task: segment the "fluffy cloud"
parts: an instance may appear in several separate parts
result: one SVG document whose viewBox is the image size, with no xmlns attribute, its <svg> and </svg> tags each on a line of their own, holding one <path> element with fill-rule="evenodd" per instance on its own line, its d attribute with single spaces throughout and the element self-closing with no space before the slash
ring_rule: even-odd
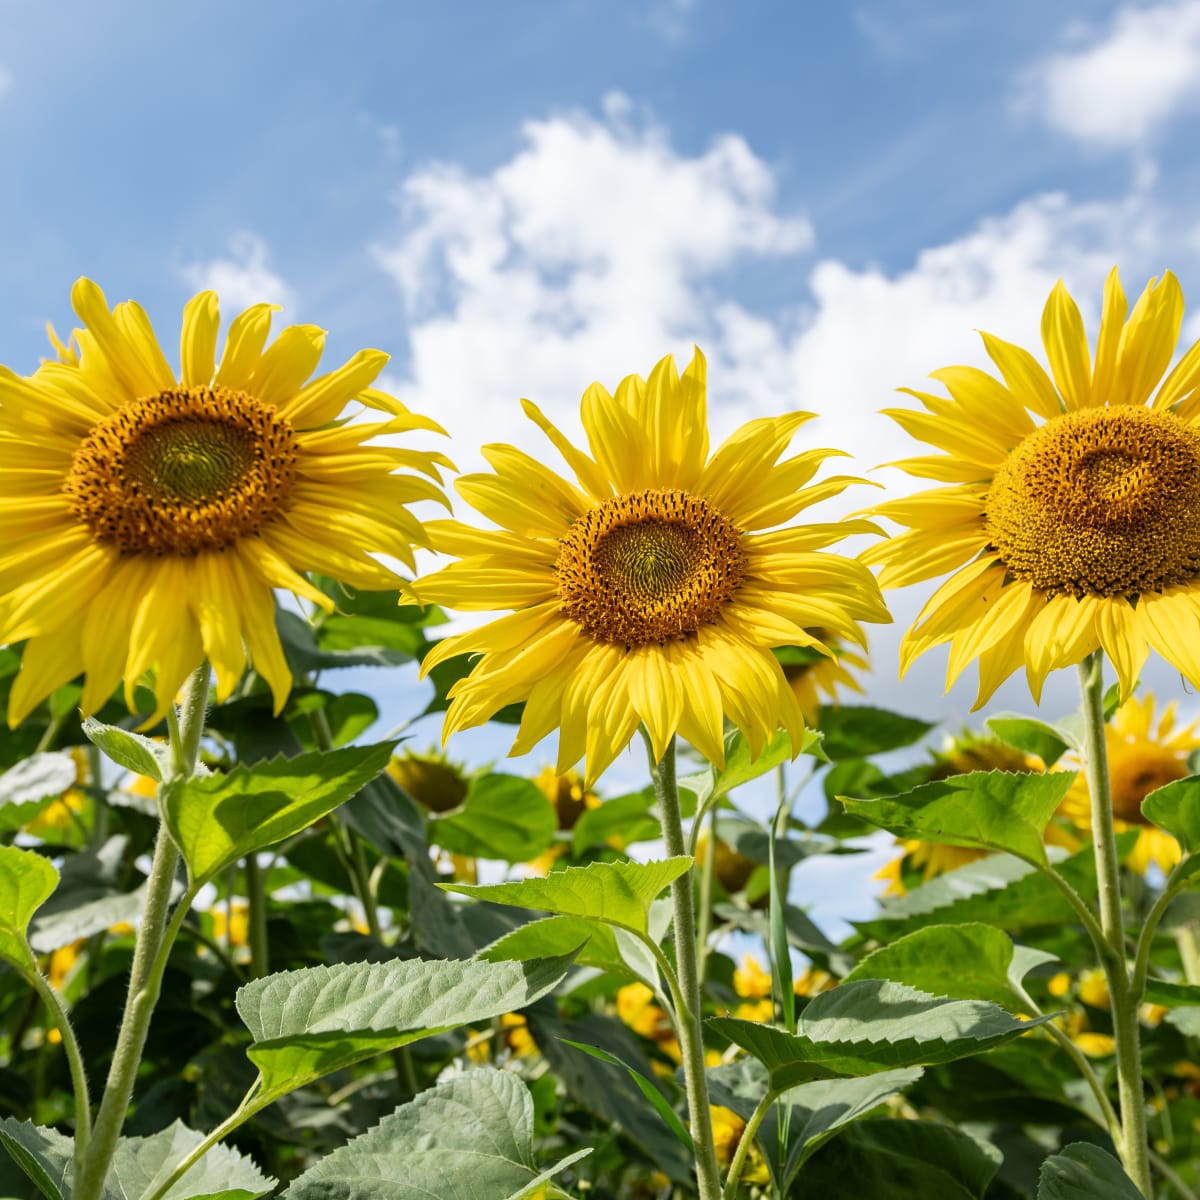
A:
<svg viewBox="0 0 1200 1200">
<path fill-rule="evenodd" d="M 1200 96 L 1200 0 L 1179 0 L 1150 7 L 1119 8 L 1106 32 L 1083 36 L 1081 44 L 1046 58 L 1025 75 L 1020 90 L 1020 108 L 1040 115 L 1050 126 L 1084 142 L 1107 146 L 1137 146 L 1175 113 Z"/>
<path fill-rule="evenodd" d="M 293 292 L 282 278 L 269 267 L 269 248 L 263 238 L 253 232 L 241 231 L 229 239 L 227 256 L 184 265 L 179 272 L 189 285 L 197 290 L 213 289 L 218 292 L 224 311 L 233 312 L 263 301 L 291 307 L 294 302 Z"/>
</svg>

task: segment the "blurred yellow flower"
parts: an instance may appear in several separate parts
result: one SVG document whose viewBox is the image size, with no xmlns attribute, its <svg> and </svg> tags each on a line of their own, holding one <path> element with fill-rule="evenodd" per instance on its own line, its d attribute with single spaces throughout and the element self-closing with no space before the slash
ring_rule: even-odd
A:
<svg viewBox="0 0 1200 1200">
<path fill-rule="evenodd" d="M 1091 1007 L 1099 1009 L 1106 1009 L 1110 1008 L 1111 1003 L 1108 985 L 1104 972 L 1101 968 L 1089 968 L 1080 973 L 1077 993 L 1080 1001 Z"/>
<path fill-rule="evenodd" d="M 388 774 L 410 798 L 427 810 L 436 813 L 443 813 L 456 808 L 465 801 L 469 785 L 462 770 L 439 751 L 433 750 L 424 753 L 410 752 L 393 757 L 388 767 Z"/>
<path fill-rule="evenodd" d="M 1107 1057 L 1113 1054 L 1115 1047 L 1115 1042 L 1112 1035 L 1085 1031 L 1074 1036 L 1073 1040 L 1077 1047 L 1086 1055 L 1090 1057 Z"/>
<path fill-rule="evenodd" d="M 826 702 L 835 704 L 839 701 L 838 689 L 843 688 L 859 694 L 864 690 L 852 671 L 865 671 L 870 667 L 866 657 L 854 650 L 844 648 L 839 639 L 826 639 L 823 630 L 809 630 L 822 641 L 828 641 L 838 657 L 831 658 L 811 652 L 805 655 L 803 661 L 783 663 L 784 674 L 796 698 L 808 726 L 817 726 L 821 705 Z M 860 643 L 865 646 L 866 640 L 864 633 Z"/>
<path fill-rule="evenodd" d="M 726 1167 L 731 1163 L 747 1123 L 732 1110 L 722 1106 L 709 1106 L 718 1163 Z M 770 1177 L 756 1145 L 752 1151 L 741 1174 L 741 1181 L 748 1183 L 766 1183 Z"/>
<path fill-rule="evenodd" d="M 665 1055 L 677 1063 L 682 1061 L 681 1049 L 667 1014 L 656 1002 L 654 992 L 645 984 L 638 982 L 619 988 L 616 998 L 618 1016 L 626 1025 L 641 1036 L 654 1042 Z"/>
<path fill-rule="evenodd" d="M 1114 829 L 1119 833 L 1136 829 L 1139 837 L 1125 861 L 1131 870 L 1143 875 L 1152 863 L 1167 872 L 1180 860 L 1179 844 L 1171 835 L 1151 824 L 1141 813 L 1141 802 L 1153 790 L 1189 775 L 1188 756 L 1200 746 L 1200 721 L 1177 728 L 1175 702 L 1169 703 L 1155 721 L 1156 700 L 1147 692 L 1144 697 L 1132 696 L 1117 709 L 1105 730 L 1105 736 L 1111 785 Z M 1081 771 L 1060 805 L 1059 814 L 1081 830 L 1091 831 L 1091 808 L 1086 778 Z"/>
<path fill-rule="evenodd" d="M 732 848 L 722 839 L 718 837 L 713 845 L 713 871 L 716 878 L 728 895 L 733 896 L 744 890 L 760 864 Z M 707 827 L 701 831 L 696 843 L 696 861 L 703 864 L 709 851 L 710 835 Z"/>
</svg>

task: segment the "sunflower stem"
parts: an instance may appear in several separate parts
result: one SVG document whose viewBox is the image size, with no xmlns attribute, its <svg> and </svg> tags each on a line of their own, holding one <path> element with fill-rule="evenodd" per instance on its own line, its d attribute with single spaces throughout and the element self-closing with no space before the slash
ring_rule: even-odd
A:
<svg viewBox="0 0 1200 1200">
<path fill-rule="evenodd" d="M 758 1103 L 743 1131 L 730 1165 L 723 1193 L 723 1200 L 736 1200 L 741 1175 L 754 1143 L 758 1129 L 777 1097 L 776 1093 L 768 1091 Z"/>
<path fill-rule="evenodd" d="M 678 1032 L 682 1054 L 692 1138 L 695 1146 L 699 1200 L 721 1200 L 721 1190 L 709 1104 L 702 1032 L 700 1022 L 702 1011 L 697 965 L 692 868 L 671 883 L 671 896 L 674 908 L 674 935 L 679 985 Z M 667 854 L 673 857 L 687 854 L 682 826 L 675 765 L 675 737 L 670 738 L 661 761 L 656 761 L 652 742 L 647 731 L 643 728 Z"/>
<path fill-rule="evenodd" d="M 1102 932 L 1110 952 L 1103 963 L 1111 999 L 1121 1125 L 1120 1155 L 1126 1171 L 1147 1200 L 1153 1196 L 1148 1154 L 1146 1108 L 1142 1080 L 1138 1004 L 1126 957 L 1120 884 L 1106 746 L 1102 652 L 1096 651 L 1078 666 L 1083 704 L 1085 763 L 1091 806 L 1091 819 Z"/>
<path fill-rule="evenodd" d="M 153 1012 L 159 995 L 169 949 L 166 927 L 179 852 L 164 822 L 160 821 L 151 869 L 146 886 L 146 898 L 135 947 L 126 1004 L 108 1077 L 91 1137 L 75 1175 L 72 1200 L 99 1200 L 126 1116 Z M 178 717 L 169 711 L 170 746 L 169 767 L 162 787 L 179 786 L 192 777 L 197 763 L 209 692 L 210 668 L 206 660 L 188 679 Z"/>
<path fill-rule="evenodd" d="M 716 846 L 716 808 L 713 807 L 707 817 L 708 827 L 708 839 L 701 865 L 699 927 L 697 938 L 697 968 L 698 986 L 703 990 L 707 973 L 709 954 L 709 941 L 712 925 Z"/>
</svg>

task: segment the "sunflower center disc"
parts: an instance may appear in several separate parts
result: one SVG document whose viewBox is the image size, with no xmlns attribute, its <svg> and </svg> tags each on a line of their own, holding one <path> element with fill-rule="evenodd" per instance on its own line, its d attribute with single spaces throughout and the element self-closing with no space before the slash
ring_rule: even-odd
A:
<svg viewBox="0 0 1200 1200">
<path fill-rule="evenodd" d="M 295 470 L 296 442 L 290 426 L 267 406 L 248 395 L 222 388 L 197 387 L 167 391 L 126 405 L 93 428 L 76 453 L 64 487 L 75 512 L 97 540 L 113 545 L 123 552 L 190 556 L 205 550 L 220 549 L 256 532 L 281 506 L 290 492 Z"/>
<path fill-rule="evenodd" d="M 1147 825 L 1151 823 L 1141 813 L 1141 803 L 1151 792 L 1169 783 L 1185 778 L 1189 773 L 1186 765 L 1174 751 L 1149 743 L 1138 743 L 1137 745 L 1109 751 L 1109 760 L 1113 812 L 1115 817 L 1131 824 Z"/>
<path fill-rule="evenodd" d="M 986 525 L 994 548 L 1012 575 L 1052 594 L 1126 596 L 1160 591 L 1200 575 L 1200 435 L 1173 415 L 1130 405 L 1080 410 L 1053 419 L 1027 436 L 998 470 L 986 501 Z"/>
<path fill-rule="evenodd" d="M 716 620 L 746 576 L 746 559 L 739 530 L 707 501 L 681 490 L 667 489 L 625 494 L 605 501 L 574 522 L 561 541 L 555 570 L 563 611 L 596 640 L 632 647 L 681 639 Z"/>
</svg>

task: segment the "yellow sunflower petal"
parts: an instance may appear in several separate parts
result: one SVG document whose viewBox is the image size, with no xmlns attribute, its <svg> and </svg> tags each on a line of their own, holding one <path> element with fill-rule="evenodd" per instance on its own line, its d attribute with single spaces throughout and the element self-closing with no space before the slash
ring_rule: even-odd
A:
<svg viewBox="0 0 1200 1200">
<path fill-rule="evenodd" d="M 216 383 L 235 390 L 244 389 L 260 359 L 270 330 L 272 313 L 281 310 L 279 305 L 260 303 L 250 307 L 233 320 L 227 333 L 225 347 L 215 377 Z"/>
<path fill-rule="evenodd" d="M 1127 302 L 1115 267 L 1111 270 L 1106 282 L 1102 314 L 1092 381 L 1092 402 L 1098 406 L 1113 402 L 1127 402 L 1124 397 L 1115 395 L 1118 355 L 1124 334 L 1124 325 L 1127 313 Z"/>
<path fill-rule="evenodd" d="M 1063 402 L 1050 379 L 1031 354 L 1023 348 L 1007 342 L 987 333 L 981 333 L 986 351 L 999 370 L 1011 393 L 1028 408 L 1047 419 L 1059 415 L 1063 410 Z"/>
<path fill-rule="evenodd" d="M 181 364 L 181 384 L 186 387 L 207 385 L 212 381 L 215 370 L 215 357 L 219 326 L 219 304 L 217 294 L 212 291 L 201 291 L 185 305 L 182 325 L 180 350 Z"/>
<path fill-rule="evenodd" d="M 1175 350 L 1184 313 L 1184 300 L 1178 281 L 1171 272 L 1166 272 L 1161 282 L 1151 280 L 1136 304 L 1123 331 L 1120 348 L 1121 395 L 1113 397 L 1121 403 L 1143 405 L 1150 396 L 1170 362 Z"/>
<path fill-rule="evenodd" d="M 1060 279 L 1050 294 L 1042 317 L 1042 336 L 1054 378 L 1068 409 L 1086 408 L 1091 402 L 1091 362 L 1085 330 L 1078 307 Z"/>
</svg>

